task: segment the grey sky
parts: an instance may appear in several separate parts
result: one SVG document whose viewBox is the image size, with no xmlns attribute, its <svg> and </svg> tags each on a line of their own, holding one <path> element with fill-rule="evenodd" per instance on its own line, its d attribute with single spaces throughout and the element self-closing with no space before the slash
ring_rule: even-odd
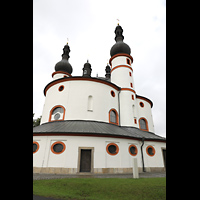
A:
<svg viewBox="0 0 200 200">
<path fill-rule="evenodd" d="M 105 68 L 110 58 L 110 49 L 115 42 L 114 38 L 115 36 L 114 31 L 117 24 L 117 19 L 120 19 L 119 24 L 123 27 L 124 42 L 130 46 L 131 50 L 131 54 L 134 60 L 132 67 L 136 93 L 152 100 L 153 104 L 152 112 L 156 134 L 166 137 L 166 5 L 165 0 L 93 0 L 34 0 L 33 3 L 33 111 L 38 118 L 42 113 L 45 98 L 43 94 L 43 89 L 52 79 L 51 75 L 54 71 L 54 67 L 57 62 L 61 60 L 62 49 L 66 43 L 68 37 L 71 51 L 69 61 L 73 68 L 72 75 L 77 76 L 82 75 L 82 69 L 84 64 L 88 59 L 92 66 L 92 76 L 105 76 Z"/>
</svg>

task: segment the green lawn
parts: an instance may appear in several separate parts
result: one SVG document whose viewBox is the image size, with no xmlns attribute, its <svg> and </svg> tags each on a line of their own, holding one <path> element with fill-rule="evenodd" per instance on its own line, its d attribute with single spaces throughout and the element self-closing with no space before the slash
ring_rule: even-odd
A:
<svg viewBox="0 0 200 200">
<path fill-rule="evenodd" d="M 33 194 L 38 195 L 63 199 L 74 200 L 119 200 L 117 199 L 126 200 L 166 200 L 166 178 L 151 178 L 129 179 L 107 178 L 75 178 L 73 179 L 63 179 L 41 180 L 37 180 L 33 181 Z"/>
</svg>

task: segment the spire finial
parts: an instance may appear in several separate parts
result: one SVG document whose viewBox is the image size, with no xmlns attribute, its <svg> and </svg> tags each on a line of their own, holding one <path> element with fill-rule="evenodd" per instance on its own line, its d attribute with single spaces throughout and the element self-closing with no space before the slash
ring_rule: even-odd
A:
<svg viewBox="0 0 200 200">
<path fill-rule="evenodd" d="M 68 43 L 64 46 L 63 51 L 62 58 L 64 58 L 68 60 L 70 56 L 69 57 L 70 47 L 69 48 Z"/>
<path fill-rule="evenodd" d="M 68 46 L 69 39 L 67 37 L 67 44 Z"/>
<path fill-rule="evenodd" d="M 119 25 L 119 19 L 116 20 L 118 21 L 117 25 Z"/>
<path fill-rule="evenodd" d="M 118 25 L 115 30 L 115 35 L 116 33 L 115 40 L 116 42 L 121 41 L 123 41 L 124 37 L 123 34 L 123 30 L 121 26 L 119 25 Z"/>
</svg>

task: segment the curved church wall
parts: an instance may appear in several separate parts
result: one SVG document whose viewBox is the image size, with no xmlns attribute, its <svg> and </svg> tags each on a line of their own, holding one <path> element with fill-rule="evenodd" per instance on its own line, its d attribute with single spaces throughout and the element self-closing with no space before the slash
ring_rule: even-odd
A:
<svg viewBox="0 0 200 200">
<path fill-rule="evenodd" d="M 137 158 L 139 171 L 142 172 L 141 145 L 142 144 L 141 140 L 127 139 L 107 137 L 76 136 L 34 136 L 34 140 L 39 144 L 39 148 L 37 152 L 33 154 L 33 165 L 35 172 L 39 169 L 39 172 L 53 173 L 60 169 L 60 173 L 66 173 L 66 169 L 68 173 L 75 173 L 79 172 L 80 168 L 80 149 L 91 149 L 93 152 L 91 161 L 92 163 L 92 171 L 95 173 L 132 173 L 133 162 L 133 158 Z M 161 142 L 145 141 L 143 148 L 144 163 L 146 171 L 164 171 L 164 162 L 163 158 L 162 149 L 166 149 L 166 142 Z M 64 151 L 60 154 L 56 154 L 52 152 L 51 148 L 52 144 L 59 141 L 63 142 L 66 147 Z M 106 148 L 108 144 L 115 144 L 119 147 L 117 155 L 111 155 L 107 152 Z M 137 150 L 137 154 L 133 156 L 130 153 L 129 149 L 130 145 L 135 146 Z M 152 156 L 148 155 L 147 150 L 149 146 L 153 147 L 155 150 L 155 154 Z"/>
<path fill-rule="evenodd" d="M 151 108 L 151 106 L 149 102 L 145 100 L 140 98 L 136 98 L 137 110 L 138 115 L 137 119 L 139 127 L 140 129 L 140 119 L 145 118 L 147 120 L 148 126 L 148 130 L 149 132 L 153 132 L 154 134 L 154 127 L 152 115 Z"/>
<path fill-rule="evenodd" d="M 104 84 L 97 82 L 86 80 L 80 81 L 82 80 L 73 80 L 69 81 L 64 81 L 51 86 L 46 93 L 45 104 L 43 110 L 42 118 L 41 120 L 41 124 L 49 121 L 49 117 L 51 109 L 57 105 L 62 105 L 65 109 L 65 113 L 64 120 L 94 120 L 98 121 L 109 122 L 109 113 L 110 109 L 115 109 L 118 113 L 118 91 L 114 88 L 109 85 Z M 63 90 L 59 92 L 59 88 L 63 85 Z M 114 93 L 114 97 L 112 96 L 111 91 L 115 92 Z"/>
</svg>

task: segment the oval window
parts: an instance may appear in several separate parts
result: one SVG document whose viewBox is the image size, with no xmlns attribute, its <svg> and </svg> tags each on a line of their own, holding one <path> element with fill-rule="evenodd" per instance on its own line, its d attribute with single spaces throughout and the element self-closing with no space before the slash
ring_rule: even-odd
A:
<svg viewBox="0 0 200 200">
<path fill-rule="evenodd" d="M 146 149 L 147 154 L 150 156 L 154 156 L 155 154 L 155 148 L 152 146 L 148 146 Z"/>
<path fill-rule="evenodd" d="M 135 156 L 137 155 L 138 151 L 136 146 L 134 145 L 130 145 L 129 147 L 129 151 L 130 155 Z"/>
<path fill-rule="evenodd" d="M 57 142 L 53 143 L 51 147 L 51 151 L 55 154 L 60 154 L 65 151 L 66 147 L 64 143 L 59 141 L 60 142 Z"/>
<path fill-rule="evenodd" d="M 39 149 L 39 143 L 37 142 L 33 142 L 33 153 L 36 153 Z"/>
<path fill-rule="evenodd" d="M 61 91 L 65 88 L 63 87 L 65 86 L 61 85 L 58 90 Z"/>
<path fill-rule="evenodd" d="M 112 89 L 111 94 L 114 98 L 115 97 L 115 93 Z"/>
<path fill-rule="evenodd" d="M 106 148 L 107 153 L 110 155 L 117 155 L 119 151 L 119 148 L 117 144 L 113 143 L 109 143 Z"/>
<path fill-rule="evenodd" d="M 145 103 L 141 102 L 139 103 L 141 107 L 144 107 L 144 104 Z"/>
</svg>

